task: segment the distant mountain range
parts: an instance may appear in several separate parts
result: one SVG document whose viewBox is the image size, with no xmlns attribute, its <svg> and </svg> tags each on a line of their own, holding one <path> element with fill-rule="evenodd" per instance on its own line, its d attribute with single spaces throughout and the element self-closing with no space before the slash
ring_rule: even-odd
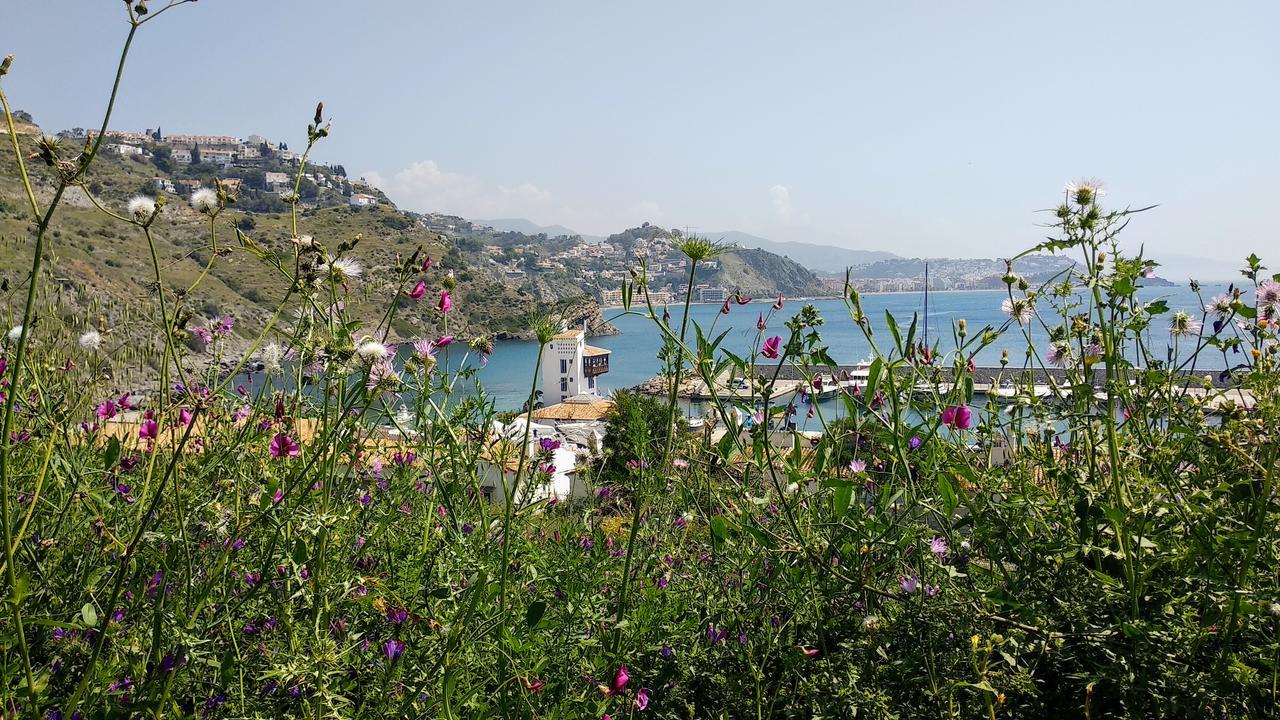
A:
<svg viewBox="0 0 1280 720">
<path fill-rule="evenodd" d="M 702 233 L 711 240 L 748 249 L 760 249 L 789 258 L 804 267 L 820 274 L 843 275 L 844 268 L 874 263 L 879 261 L 897 259 L 898 255 L 885 251 L 859 250 L 815 243 L 776 241 L 739 231 L 729 231 Z M 485 219 L 471 220 L 476 225 L 487 226 L 499 231 L 517 232 L 528 235 L 545 234 L 550 237 L 579 235 L 587 242 L 602 242 L 604 237 L 584 235 L 562 225 L 540 225 L 523 218 Z"/>
</svg>

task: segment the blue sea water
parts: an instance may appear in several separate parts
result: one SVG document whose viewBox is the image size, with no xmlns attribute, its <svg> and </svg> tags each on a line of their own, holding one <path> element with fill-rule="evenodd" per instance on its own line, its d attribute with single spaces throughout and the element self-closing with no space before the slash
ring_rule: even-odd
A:
<svg viewBox="0 0 1280 720">
<path fill-rule="evenodd" d="M 610 371 L 599 378 L 601 393 L 633 387 L 655 376 L 661 370 L 656 354 L 662 342 L 651 320 L 607 308 L 603 314 L 621 331 L 620 335 L 592 338 L 588 343 L 611 350 Z M 1001 301 L 1008 296 L 1004 290 L 929 293 L 929 338 L 942 340 L 941 349 L 952 348 L 952 323 L 965 318 L 970 335 L 989 325 L 998 329 L 1008 318 L 1000 311 Z M 479 373 L 480 381 L 500 409 L 517 409 L 527 398 L 533 377 L 537 348 L 536 342 L 508 341 L 498 343 L 492 358 Z M 861 330 L 853 323 L 844 303 L 837 298 L 805 302 L 789 300 L 773 320 L 766 335 L 787 335 L 783 323 L 805 304 L 812 304 L 826 321 L 819 330 L 832 358 L 843 365 L 868 360 L 871 352 Z M 773 299 L 764 298 L 744 306 L 733 306 L 729 315 L 721 317 L 719 304 L 694 304 L 690 309 L 690 319 L 707 329 L 715 322 L 716 332 L 729 331 L 722 346 L 740 355 L 748 354 L 755 338 L 758 313 L 767 310 Z M 892 313 L 905 333 L 914 313 L 923 324 L 923 295 L 919 293 L 889 293 L 864 295 L 862 301 L 878 344 L 890 342 L 884 312 Z M 1171 312 L 1182 309 L 1199 319 L 1204 305 L 1188 287 L 1145 288 L 1139 292 L 1144 300 L 1166 299 Z M 1012 365 L 1022 364 L 1026 346 L 1020 332 L 1013 329 L 975 358 L 978 365 L 998 365 L 1002 349 L 1008 349 Z M 1161 352 L 1172 343 L 1167 331 L 1169 314 L 1157 319 L 1148 332 L 1150 346 Z M 1222 358 L 1205 351 L 1197 367 L 1222 369 Z M 1048 343 L 1043 328 L 1031 333 L 1043 354 Z M 1224 290 L 1225 286 L 1202 286 L 1201 293 L 1206 299 Z M 672 325 L 678 328 L 682 307 L 671 307 Z"/>
</svg>

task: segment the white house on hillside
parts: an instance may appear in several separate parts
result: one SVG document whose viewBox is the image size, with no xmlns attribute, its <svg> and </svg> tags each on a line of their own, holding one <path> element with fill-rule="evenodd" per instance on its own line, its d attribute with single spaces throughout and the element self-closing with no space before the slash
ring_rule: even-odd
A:
<svg viewBox="0 0 1280 720">
<path fill-rule="evenodd" d="M 541 383 L 542 397 L 545 404 L 559 403 L 578 395 L 598 395 L 597 377 L 608 372 L 610 351 L 585 344 L 585 333 L 581 330 L 566 330 L 554 336 L 548 345 L 543 361 Z"/>
</svg>

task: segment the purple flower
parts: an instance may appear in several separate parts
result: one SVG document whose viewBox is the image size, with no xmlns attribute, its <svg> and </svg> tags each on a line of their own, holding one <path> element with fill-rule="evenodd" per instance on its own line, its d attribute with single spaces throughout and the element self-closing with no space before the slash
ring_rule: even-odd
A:
<svg viewBox="0 0 1280 720">
<path fill-rule="evenodd" d="M 284 433 L 278 433 L 272 439 L 270 443 L 269 449 L 271 457 L 275 458 L 288 457 L 293 457 L 299 455 L 299 447 L 290 436 Z"/>
<path fill-rule="evenodd" d="M 404 643 L 394 639 L 384 642 L 383 649 L 385 655 L 390 662 L 394 663 L 402 656 L 405 649 Z"/>
<path fill-rule="evenodd" d="M 674 657 L 674 652 L 672 648 L 667 645 L 663 645 L 660 651 L 661 657 L 665 660 L 669 660 Z"/>
<path fill-rule="evenodd" d="M 390 621 L 396 625 L 400 625 L 407 621 L 408 617 L 408 613 L 406 609 L 402 608 L 388 608 L 386 615 L 389 621 Z"/>
<path fill-rule="evenodd" d="M 629 677 L 626 664 L 621 664 L 615 674 L 615 677 L 611 688 L 613 694 L 621 694 L 625 692 L 626 685 L 629 681 Z"/>
<path fill-rule="evenodd" d="M 778 359 L 781 340 L 780 336 L 776 336 L 765 340 L 760 354 L 767 359 Z"/>
<path fill-rule="evenodd" d="M 634 709 L 638 711 L 644 711 L 648 706 L 650 697 L 651 689 L 643 686 L 638 692 L 632 703 Z"/>
<path fill-rule="evenodd" d="M 95 407 L 95 411 L 98 417 L 102 420 L 107 420 L 115 417 L 117 413 L 117 406 L 112 400 L 107 400 Z"/>
<path fill-rule="evenodd" d="M 908 445 L 910 449 L 914 450 L 919 448 L 923 444 L 923 440 L 918 436 L 913 436 L 909 441 Z"/>
<path fill-rule="evenodd" d="M 948 547 L 945 539 L 939 536 L 935 536 L 930 542 L 930 550 L 936 555 L 940 557 L 944 555 L 948 552 Z"/>
<path fill-rule="evenodd" d="M 408 294 L 409 298 L 416 300 L 422 297 L 426 291 L 426 285 L 424 281 L 420 280 Z"/>
<path fill-rule="evenodd" d="M 919 588 L 919 579 L 918 575 L 913 574 L 909 576 L 899 576 L 898 580 L 900 586 L 904 593 L 909 594 L 914 594 Z"/>
<path fill-rule="evenodd" d="M 969 429 L 971 424 L 971 411 L 969 407 L 965 405 L 955 405 L 946 407 L 943 411 L 941 417 L 943 424 L 954 430 L 958 429 L 962 430 Z"/>
<path fill-rule="evenodd" d="M 442 292 L 438 303 L 437 308 L 442 314 L 450 312 L 454 306 L 453 300 L 447 290 Z"/>
<path fill-rule="evenodd" d="M 143 440 L 154 441 L 158 434 L 158 423 L 154 420 L 145 420 L 140 426 L 138 432 L 139 438 Z"/>
</svg>

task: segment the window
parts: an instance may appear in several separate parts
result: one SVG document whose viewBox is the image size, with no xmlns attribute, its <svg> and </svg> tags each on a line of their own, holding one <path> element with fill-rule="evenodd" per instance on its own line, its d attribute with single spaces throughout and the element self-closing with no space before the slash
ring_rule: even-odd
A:
<svg viewBox="0 0 1280 720">
<path fill-rule="evenodd" d="M 560 373 L 563 374 L 567 373 L 568 369 L 568 360 L 561 358 L 560 361 Z"/>
<path fill-rule="evenodd" d="M 560 384 L 561 392 L 567 392 L 568 388 L 568 379 L 562 377 L 560 380 Z"/>
<path fill-rule="evenodd" d="M 588 387 L 591 389 L 595 389 L 596 385 L 596 381 L 595 376 L 588 376 Z"/>
</svg>

